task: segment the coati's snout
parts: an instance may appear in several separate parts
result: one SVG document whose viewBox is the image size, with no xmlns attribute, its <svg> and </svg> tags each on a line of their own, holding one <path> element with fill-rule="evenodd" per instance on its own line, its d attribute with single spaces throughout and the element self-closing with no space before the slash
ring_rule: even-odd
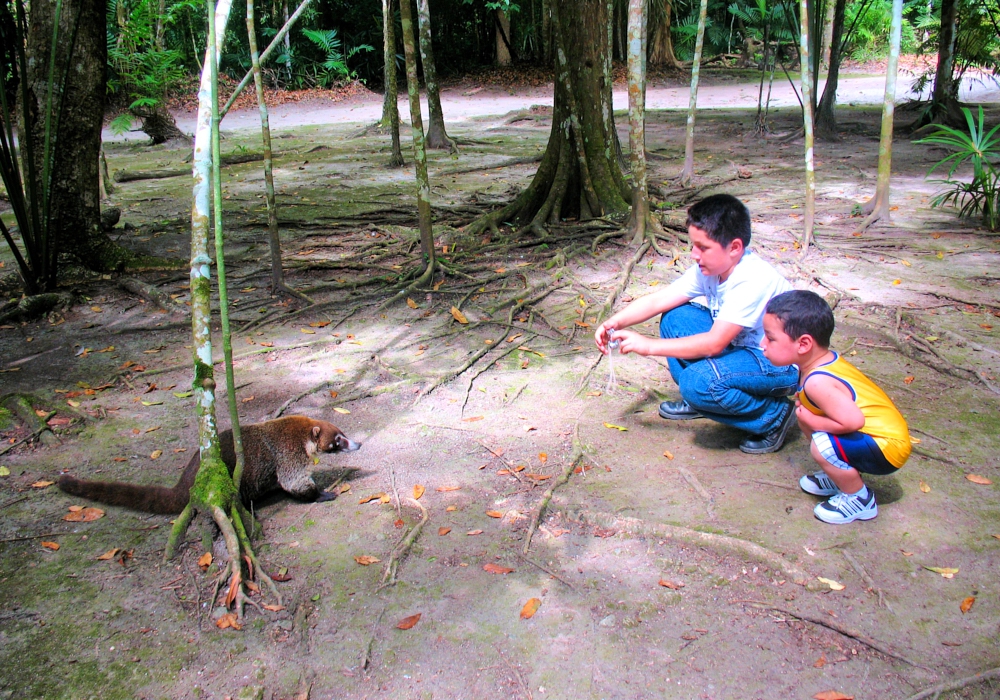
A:
<svg viewBox="0 0 1000 700">
<path fill-rule="evenodd" d="M 355 451 L 361 448 L 361 444 L 350 439 L 337 428 L 331 424 L 314 425 L 312 432 L 315 444 L 320 452 L 329 453 Z"/>
<path fill-rule="evenodd" d="M 329 451 L 341 451 L 346 452 L 359 450 L 363 443 L 356 442 L 348 438 L 341 433 L 335 438 L 336 448 Z"/>
</svg>

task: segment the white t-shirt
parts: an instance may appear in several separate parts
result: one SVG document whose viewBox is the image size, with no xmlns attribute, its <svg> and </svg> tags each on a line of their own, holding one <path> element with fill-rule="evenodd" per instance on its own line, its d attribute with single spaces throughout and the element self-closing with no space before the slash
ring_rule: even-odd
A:
<svg viewBox="0 0 1000 700">
<path fill-rule="evenodd" d="M 702 297 L 714 320 L 720 320 L 742 326 L 742 330 L 731 343 L 735 346 L 746 347 L 760 347 L 764 336 L 762 321 L 767 303 L 772 297 L 792 289 L 790 283 L 772 266 L 752 251 L 747 250 L 726 281 L 721 283 L 718 276 L 705 276 L 697 265 L 693 265 L 679 278 L 670 285 L 670 290 L 694 300 Z"/>
</svg>

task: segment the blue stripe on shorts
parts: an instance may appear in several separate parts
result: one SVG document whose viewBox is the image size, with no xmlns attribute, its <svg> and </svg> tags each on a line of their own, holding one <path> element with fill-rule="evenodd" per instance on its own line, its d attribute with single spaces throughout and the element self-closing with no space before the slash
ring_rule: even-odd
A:
<svg viewBox="0 0 1000 700">
<path fill-rule="evenodd" d="M 818 431 L 813 433 L 812 439 L 823 457 L 836 468 L 847 470 L 853 468 L 862 473 L 876 475 L 885 475 L 895 473 L 896 469 L 885 457 L 878 445 L 870 435 L 859 432 L 837 435 Z"/>
</svg>

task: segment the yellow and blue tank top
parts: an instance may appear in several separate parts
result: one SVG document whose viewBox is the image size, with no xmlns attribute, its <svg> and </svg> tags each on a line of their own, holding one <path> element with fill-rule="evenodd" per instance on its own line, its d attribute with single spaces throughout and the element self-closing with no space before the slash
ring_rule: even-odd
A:
<svg viewBox="0 0 1000 700">
<path fill-rule="evenodd" d="M 865 425 L 859 430 L 874 439 L 888 461 L 897 468 L 902 467 L 910 455 L 911 443 L 906 421 L 886 393 L 855 367 L 834 352 L 834 360 L 815 368 L 801 380 L 798 395 L 800 403 L 815 415 L 823 415 L 822 411 L 811 402 L 805 392 L 805 385 L 809 378 L 819 373 L 831 376 L 846 384 L 865 419 Z"/>
</svg>

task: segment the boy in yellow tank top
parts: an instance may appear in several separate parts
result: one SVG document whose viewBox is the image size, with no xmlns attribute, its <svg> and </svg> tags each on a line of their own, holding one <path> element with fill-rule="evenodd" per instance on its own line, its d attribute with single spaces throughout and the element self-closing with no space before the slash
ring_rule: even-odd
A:
<svg viewBox="0 0 1000 700">
<path fill-rule="evenodd" d="M 876 518 L 877 514 L 875 496 L 864 483 L 861 474 L 886 475 L 903 466 L 910 454 L 911 446 L 906 421 L 884 391 L 829 347 L 835 321 L 829 305 L 818 295 L 810 291 L 794 290 L 775 296 L 767 305 L 763 323 L 765 334 L 763 353 L 774 366 L 798 365 L 799 383 L 795 410 L 800 428 L 811 441 L 811 454 L 823 470 L 800 478 L 800 488 L 811 494 L 831 497 L 814 508 L 815 516 L 826 523 L 840 524 Z"/>
</svg>

